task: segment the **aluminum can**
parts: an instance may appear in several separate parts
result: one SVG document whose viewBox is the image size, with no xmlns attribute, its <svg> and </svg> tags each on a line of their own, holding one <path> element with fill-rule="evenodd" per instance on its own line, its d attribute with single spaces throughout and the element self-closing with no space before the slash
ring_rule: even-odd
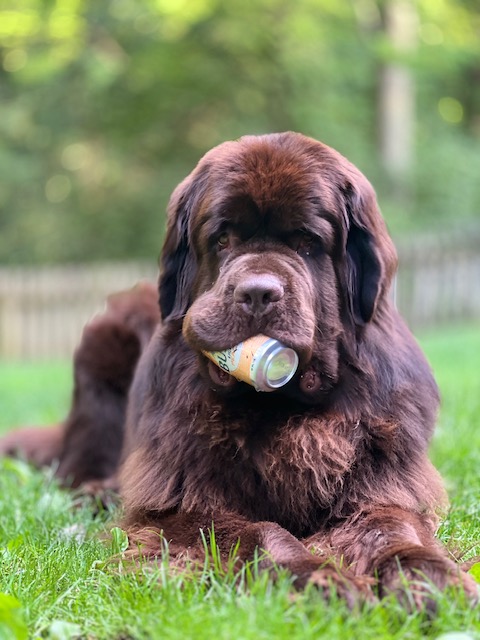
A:
<svg viewBox="0 0 480 640">
<path fill-rule="evenodd" d="M 245 382 L 255 387 L 257 391 L 272 391 L 281 387 L 288 383 L 296 372 L 299 360 L 296 352 L 278 341 L 263 335 L 257 335 L 225 351 L 212 352 L 204 351 L 205 355 L 222 369 L 237 379 Z"/>
</svg>

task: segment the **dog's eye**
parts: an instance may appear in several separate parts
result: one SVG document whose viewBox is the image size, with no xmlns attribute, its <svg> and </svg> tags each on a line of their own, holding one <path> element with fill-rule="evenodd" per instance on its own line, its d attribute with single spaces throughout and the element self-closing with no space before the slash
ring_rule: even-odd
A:
<svg viewBox="0 0 480 640">
<path fill-rule="evenodd" d="M 309 256 L 314 252 L 315 248 L 315 238 L 308 234 L 303 234 L 297 238 L 295 244 L 295 249 L 297 253 L 303 256 Z"/>
<path fill-rule="evenodd" d="M 220 250 L 227 249 L 230 245 L 230 237 L 229 233 L 225 232 L 224 232 L 218 236 L 217 241 L 217 245 Z"/>
</svg>

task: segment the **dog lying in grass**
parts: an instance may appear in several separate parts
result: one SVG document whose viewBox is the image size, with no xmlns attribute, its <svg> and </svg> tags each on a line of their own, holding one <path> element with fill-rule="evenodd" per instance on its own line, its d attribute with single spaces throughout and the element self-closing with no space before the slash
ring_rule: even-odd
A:
<svg viewBox="0 0 480 640">
<path fill-rule="evenodd" d="M 333 589 L 351 601 L 365 594 L 374 580 L 379 596 L 393 592 L 402 599 L 410 582 L 410 600 L 419 608 L 434 608 L 431 591 L 458 585 L 474 603 L 478 596 L 476 583 L 454 563 L 434 536 L 440 510 L 447 506 L 442 481 L 426 456 L 438 409 L 438 390 L 423 354 L 392 303 L 389 293 L 397 264 L 396 253 L 381 216 L 373 189 L 358 169 L 331 148 L 299 134 L 288 133 L 256 137 L 250 136 L 213 148 L 177 188 L 170 201 L 158 292 L 148 285 L 109 299 L 106 313 L 88 324 L 75 357 L 75 389 L 71 413 L 63 425 L 45 433 L 45 441 L 33 456 L 21 431 L 1 443 L 3 453 L 18 449 L 39 460 L 59 457 L 58 476 L 76 485 L 119 487 L 132 554 L 159 557 L 167 540 L 171 562 L 179 566 L 203 559 L 205 539 L 214 526 L 216 544 L 225 558 L 235 546 L 240 562 L 252 559 L 259 550 L 266 552 L 260 564 L 269 570 L 279 566 L 290 571 L 298 588 L 312 583 L 327 595 Z M 203 352 L 227 350 L 259 333 L 275 339 L 298 354 L 299 370 L 286 385 L 269 394 L 218 370 Z"/>
</svg>

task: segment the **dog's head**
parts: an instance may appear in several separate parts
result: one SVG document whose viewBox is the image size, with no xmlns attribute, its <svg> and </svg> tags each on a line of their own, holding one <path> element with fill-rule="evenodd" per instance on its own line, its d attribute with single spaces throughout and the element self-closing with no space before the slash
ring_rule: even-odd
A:
<svg viewBox="0 0 480 640">
<path fill-rule="evenodd" d="M 396 254 L 377 205 L 374 189 L 360 171 L 334 150 L 312 139 L 291 132 L 257 137 L 249 136 L 218 146 L 205 155 L 194 170 L 175 190 L 170 201 L 167 233 L 162 256 L 162 271 L 160 279 L 160 305 L 164 321 L 182 321 L 184 338 L 194 350 L 223 350 L 257 334 L 265 334 L 293 348 L 300 356 L 300 372 L 287 387 L 299 389 L 312 402 L 324 395 L 337 381 L 339 373 L 339 340 L 347 334 L 352 340 L 381 313 L 388 301 L 388 293 L 396 265 Z M 215 367 L 207 367 L 200 355 L 203 371 L 216 386 L 222 385 L 215 375 Z M 235 386 L 234 380 L 225 386 Z"/>
</svg>

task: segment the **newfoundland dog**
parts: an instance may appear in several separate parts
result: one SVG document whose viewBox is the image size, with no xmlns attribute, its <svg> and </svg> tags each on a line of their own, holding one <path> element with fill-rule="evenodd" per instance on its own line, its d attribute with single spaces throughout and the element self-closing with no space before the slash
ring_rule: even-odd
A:
<svg viewBox="0 0 480 640">
<path fill-rule="evenodd" d="M 260 554 L 260 565 L 274 573 L 277 567 L 289 570 L 297 587 L 312 583 L 328 595 L 332 589 L 350 599 L 374 586 L 379 596 L 393 592 L 402 597 L 409 581 L 410 601 L 419 607 L 432 606 L 431 591 L 459 584 L 472 599 L 477 598 L 477 586 L 449 557 L 434 536 L 440 510 L 447 505 L 441 479 L 426 456 L 438 409 L 438 392 L 428 364 L 392 302 L 390 290 L 397 264 L 396 252 L 379 211 L 373 188 L 359 170 L 330 147 L 296 133 L 243 137 L 220 145 L 206 154 L 193 171 L 175 190 L 169 203 L 167 232 L 162 254 L 159 293 L 161 319 L 145 350 L 137 346 L 93 350 L 99 372 L 104 358 L 114 359 L 119 377 L 125 362 L 114 429 L 125 433 L 119 483 L 133 555 L 160 556 L 168 542 L 170 562 L 178 566 L 201 561 L 212 536 L 224 560 L 235 546 L 239 564 Z M 296 351 L 299 360 L 298 371 L 286 385 L 271 392 L 259 391 L 218 368 L 203 352 L 226 350 L 261 333 Z M 100 424 L 87 438 L 76 435 L 75 456 L 97 454 L 109 446 L 101 435 L 102 402 L 97 399 L 86 410 L 87 422 Z M 115 474 L 121 436 L 107 474 L 91 472 L 75 481 Z M 133 368 L 135 372 L 125 410 L 125 395 Z M 70 450 L 66 440 L 60 463 Z M 95 337 L 104 324 L 89 329 Z"/>
</svg>

